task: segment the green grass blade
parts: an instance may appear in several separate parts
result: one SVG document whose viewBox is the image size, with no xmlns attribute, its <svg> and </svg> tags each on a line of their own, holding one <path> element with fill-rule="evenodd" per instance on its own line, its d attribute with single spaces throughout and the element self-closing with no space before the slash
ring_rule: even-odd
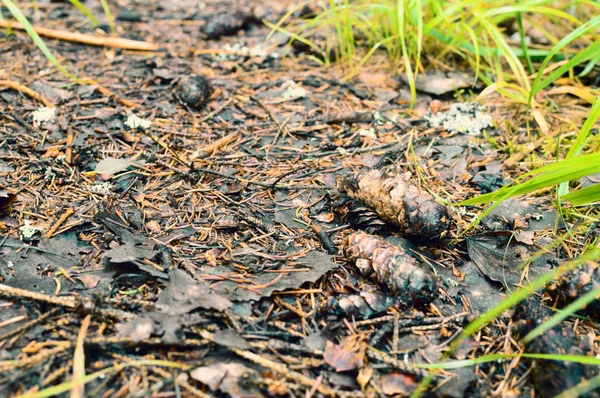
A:
<svg viewBox="0 0 600 398">
<path fill-rule="evenodd" d="M 530 6 L 523 4 L 518 5 L 514 5 L 503 7 L 499 7 L 491 8 L 483 14 L 487 17 L 495 16 L 505 14 L 526 13 L 530 13 L 534 15 L 538 14 L 550 15 L 558 17 L 563 19 L 568 20 L 580 26 L 581 22 L 571 15 L 563 11 L 554 8 L 541 6 Z"/>
<path fill-rule="evenodd" d="M 110 30 L 113 35 L 116 35 L 116 30 L 114 22 L 114 19 L 110 10 L 107 0 L 100 0 L 102 6 L 110 28 Z"/>
<path fill-rule="evenodd" d="M 528 91 L 531 89 L 528 77 L 526 72 L 524 69 L 522 64 L 510 47 L 497 27 L 484 17 L 477 18 L 479 22 L 493 39 L 495 44 L 497 45 L 500 53 L 504 58 L 521 86 Z"/>
<path fill-rule="evenodd" d="M 526 38 L 525 31 L 523 26 L 522 17 L 522 13 L 517 11 L 517 19 L 519 31 L 519 35 L 521 44 L 521 46 L 528 69 L 531 74 L 535 73 L 531 59 L 528 52 L 528 47 L 526 42 Z"/>
<path fill-rule="evenodd" d="M 559 313 L 557 313 L 548 320 L 539 325 L 525 336 L 522 340 L 525 343 L 529 342 L 535 338 L 546 332 L 546 331 L 559 324 L 564 320 L 574 314 L 579 310 L 585 307 L 586 305 L 600 297 L 600 289 L 595 289 L 584 295 L 566 307 Z"/>
<path fill-rule="evenodd" d="M 600 61 L 600 52 L 595 58 L 591 59 L 582 72 L 577 76 L 582 77 L 583 77 L 589 74 L 593 69 Z"/>
<path fill-rule="evenodd" d="M 44 55 L 52 64 L 58 68 L 61 73 L 81 84 L 85 84 L 81 79 L 74 75 L 64 68 L 49 50 L 41 38 L 35 31 L 33 27 L 19 8 L 12 0 L 1 0 L 6 6 L 12 14 L 21 24 L 33 41 L 36 46 L 41 50 Z"/>
<path fill-rule="evenodd" d="M 567 201 L 574 206 L 581 206 L 591 204 L 600 201 L 600 184 L 597 184 L 575 191 L 563 196 L 562 199 Z"/>
<path fill-rule="evenodd" d="M 558 395 L 553 398 L 575 398 L 583 395 L 589 392 L 596 390 L 600 385 L 600 375 L 599 375 L 587 380 L 582 380 L 580 383 L 569 389 L 564 391 Z"/>
<path fill-rule="evenodd" d="M 585 142 L 591 130 L 600 116 L 600 97 L 596 97 L 591 109 L 589 115 L 581 129 L 578 135 L 576 140 L 571 147 L 567 155 L 566 154 L 566 159 L 570 159 L 575 157 L 579 155 L 583 148 Z"/>
<path fill-rule="evenodd" d="M 540 86 L 540 82 L 544 74 L 544 72 L 547 66 L 552 59 L 561 49 L 574 40 L 580 37 L 584 34 L 600 26 L 600 14 L 591 20 L 585 23 L 567 35 L 555 45 L 552 48 L 540 67 L 532 85 L 531 84 L 531 89 L 528 102 L 531 103 L 535 95 L 541 90 Z"/>
<path fill-rule="evenodd" d="M 564 74 L 567 71 L 578 65 L 588 61 L 592 59 L 597 56 L 600 51 L 600 39 L 592 44 L 584 50 L 578 53 L 565 64 L 554 70 L 540 83 L 539 82 L 538 90 L 542 90 Z"/>
<path fill-rule="evenodd" d="M 405 72 L 410 89 L 411 95 L 411 100 L 410 105 L 411 109 L 414 105 L 416 100 L 416 83 L 415 76 L 412 69 L 410 57 L 408 50 L 406 38 L 406 26 L 404 4 L 404 0 L 397 0 L 397 15 L 399 26 L 399 38 L 402 51 L 402 56 L 404 63 L 405 68 Z"/>
<path fill-rule="evenodd" d="M 91 21 L 95 28 L 96 27 L 100 24 L 99 23 L 96 17 L 90 12 L 88 8 L 83 5 L 79 0 L 69 0 L 69 2 L 85 15 Z"/>
<path fill-rule="evenodd" d="M 463 368 L 489 362 L 493 362 L 521 357 L 525 358 L 543 360 L 550 360 L 564 362 L 571 362 L 594 366 L 600 366 L 600 359 L 583 355 L 544 354 L 540 353 L 515 353 L 513 354 L 489 354 L 474 359 L 458 360 L 428 364 L 414 364 L 415 367 L 423 369 L 446 369 L 444 370 Z"/>
<path fill-rule="evenodd" d="M 460 205 L 471 205 L 488 203 L 494 201 L 507 199 L 511 197 L 528 193 L 544 188 L 556 185 L 588 175 L 600 172 L 600 153 L 596 153 L 578 157 L 574 159 L 562 161 L 534 170 L 529 173 L 543 174 L 530 180 L 517 185 L 504 187 L 497 191 L 466 200 L 457 204 Z"/>
</svg>

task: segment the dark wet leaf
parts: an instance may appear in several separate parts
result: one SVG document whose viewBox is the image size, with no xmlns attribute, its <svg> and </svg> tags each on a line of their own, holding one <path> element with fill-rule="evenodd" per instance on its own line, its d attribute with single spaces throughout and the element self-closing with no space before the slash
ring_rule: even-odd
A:
<svg viewBox="0 0 600 398">
<path fill-rule="evenodd" d="M 195 280 L 184 271 L 177 269 L 173 269 L 170 274 L 170 278 L 166 288 L 161 294 L 156 304 L 157 309 L 164 312 L 174 312 L 182 314 L 190 312 L 198 308 L 211 309 L 222 311 L 230 307 L 232 304 L 229 300 L 211 291 L 211 290 L 205 282 Z"/>
<path fill-rule="evenodd" d="M 474 396 L 475 392 L 477 376 L 474 367 L 467 367 L 451 370 L 454 375 L 450 379 L 441 384 L 437 390 L 437 396 L 448 398 L 461 398 L 470 396 Z"/>
<path fill-rule="evenodd" d="M 482 219 L 481 224 L 494 231 L 512 230 L 517 229 L 533 231 L 539 231 L 554 228 L 556 221 L 556 213 L 550 204 L 544 206 L 525 201 L 519 198 L 511 198 L 504 201 Z"/>
<path fill-rule="evenodd" d="M 289 263 L 283 268 L 281 273 L 264 272 L 253 274 L 253 280 L 256 285 L 239 285 L 233 282 L 226 280 L 217 284 L 214 288 L 216 292 L 232 301 L 240 301 L 257 300 L 263 297 L 268 297 L 274 292 L 289 289 L 297 289 L 301 287 L 303 283 L 310 282 L 314 282 L 328 272 L 336 269 L 339 265 L 331 261 L 333 256 L 313 250 L 301 258 Z M 217 270 L 213 267 L 202 267 L 202 271 L 215 275 L 223 275 L 228 272 Z M 301 271 L 293 272 L 285 272 L 285 268 L 296 269 L 302 269 Z M 266 287 L 260 288 L 252 288 L 257 285 Z"/>
<path fill-rule="evenodd" d="M 159 337 L 164 344 L 177 344 L 182 342 L 185 337 L 183 331 L 184 327 L 195 325 L 204 322 L 204 318 L 197 314 L 171 314 L 158 311 L 153 311 L 138 316 L 128 321 L 115 325 L 119 336 L 126 336 L 130 337 L 135 341 L 139 341 L 147 339 L 154 336 Z"/>
<path fill-rule="evenodd" d="M 76 274 L 73 268 L 79 265 L 84 253 L 92 249 L 85 244 L 79 242 L 75 234 L 63 234 L 50 239 L 42 238 L 37 246 L 32 246 L 15 239 L 8 239 L 4 241 L 0 249 L 0 279 L 4 279 L 4 284 L 10 286 L 47 294 L 54 293 L 58 286 L 54 279 L 61 268 Z M 83 285 L 78 283 L 74 284 L 64 277 L 60 277 L 61 292 L 65 292 L 84 289 Z"/>
<path fill-rule="evenodd" d="M 125 264 L 133 264 L 142 271 L 146 272 L 153 276 L 168 279 L 169 275 L 165 272 L 163 267 L 160 269 L 143 260 L 148 260 L 152 261 L 159 253 L 158 251 L 139 247 L 128 244 L 125 244 L 109 250 L 104 253 L 103 258 L 104 263 L 113 265 L 119 267 Z"/>
<path fill-rule="evenodd" d="M 539 251 L 538 247 L 518 242 L 512 232 L 492 232 L 472 237 L 467 239 L 467 244 L 469 256 L 483 274 L 493 281 L 502 283 L 508 289 L 519 283 L 525 270 L 520 266 Z M 558 265 L 558 259 L 551 253 L 544 253 L 531 262 L 527 269 L 530 280 L 550 271 L 552 267 Z"/>
<path fill-rule="evenodd" d="M 483 275 L 471 260 L 460 267 L 456 267 L 457 271 L 461 273 L 461 278 L 445 289 L 447 289 L 447 295 L 454 298 L 458 303 L 457 311 L 462 310 L 462 305 L 459 296 L 464 296 L 470 304 L 471 310 L 475 313 L 485 313 L 503 300 L 505 296 L 501 291 L 499 285 L 490 281 Z"/>
<path fill-rule="evenodd" d="M 251 348 L 250 344 L 240 335 L 236 332 L 229 329 L 225 329 L 214 332 L 215 342 L 220 345 L 226 347 L 246 350 Z"/>
</svg>

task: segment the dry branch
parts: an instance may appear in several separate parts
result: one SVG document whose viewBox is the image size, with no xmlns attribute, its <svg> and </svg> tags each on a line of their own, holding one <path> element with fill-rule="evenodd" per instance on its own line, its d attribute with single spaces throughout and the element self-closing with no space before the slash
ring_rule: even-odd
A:
<svg viewBox="0 0 600 398">
<path fill-rule="evenodd" d="M 54 108 L 55 106 L 53 103 L 42 95 L 31 89 L 19 83 L 9 80 L 0 80 L 0 87 L 7 87 L 16 90 L 25 94 L 37 101 L 42 102 L 46 107 L 50 108 Z M 0 20 L 0 25 L 5 21 Z"/>
<path fill-rule="evenodd" d="M 139 51 L 155 51 L 159 49 L 159 44 L 114 37 L 109 37 L 57 30 L 36 26 L 34 26 L 34 30 L 38 35 L 54 39 L 91 45 Z M 24 27 L 20 23 L 6 20 L 0 20 L 0 27 L 24 30 Z"/>
</svg>

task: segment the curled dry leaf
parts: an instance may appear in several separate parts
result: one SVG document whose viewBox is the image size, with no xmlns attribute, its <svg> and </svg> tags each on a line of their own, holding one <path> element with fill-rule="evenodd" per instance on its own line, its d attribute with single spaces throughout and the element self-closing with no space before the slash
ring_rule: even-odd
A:
<svg viewBox="0 0 600 398">
<path fill-rule="evenodd" d="M 361 232 L 355 232 L 347 238 L 346 253 L 347 257 L 354 262 L 359 270 L 366 275 L 372 274 L 377 281 L 386 286 L 404 305 L 422 307 L 432 302 L 438 296 L 438 278 L 422 266 L 401 247 L 392 245 L 381 238 Z"/>
<path fill-rule="evenodd" d="M 443 237 L 448 231 L 450 224 L 450 211 L 447 206 L 437 202 L 432 195 L 409 182 L 407 176 L 385 176 L 380 170 L 373 170 L 355 178 L 347 178 L 342 181 L 342 188 L 350 196 L 376 212 L 381 218 L 393 224 L 405 235 L 431 239 Z"/>
</svg>

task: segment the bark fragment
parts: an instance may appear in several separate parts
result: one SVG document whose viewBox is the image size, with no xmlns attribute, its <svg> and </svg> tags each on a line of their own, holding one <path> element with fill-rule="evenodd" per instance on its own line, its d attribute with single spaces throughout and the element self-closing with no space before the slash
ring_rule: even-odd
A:
<svg viewBox="0 0 600 398">
<path fill-rule="evenodd" d="M 432 195 L 407 181 L 407 176 L 387 176 L 378 170 L 372 170 L 355 178 L 343 179 L 341 188 L 350 196 L 376 212 L 382 219 L 395 225 L 403 235 L 429 239 L 434 238 L 441 238 L 445 236 L 450 226 L 450 212 L 447 206 L 437 202 Z"/>
<path fill-rule="evenodd" d="M 349 259 L 354 262 L 358 269 L 367 276 L 372 275 L 374 279 L 388 288 L 391 294 L 398 296 L 398 300 L 407 306 L 423 307 L 432 302 L 438 296 L 438 277 L 422 266 L 401 247 L 392 245 L 381 238 L 361 232 L 356 232 L 347 237 L 346 254 Z"/>
</svg>

